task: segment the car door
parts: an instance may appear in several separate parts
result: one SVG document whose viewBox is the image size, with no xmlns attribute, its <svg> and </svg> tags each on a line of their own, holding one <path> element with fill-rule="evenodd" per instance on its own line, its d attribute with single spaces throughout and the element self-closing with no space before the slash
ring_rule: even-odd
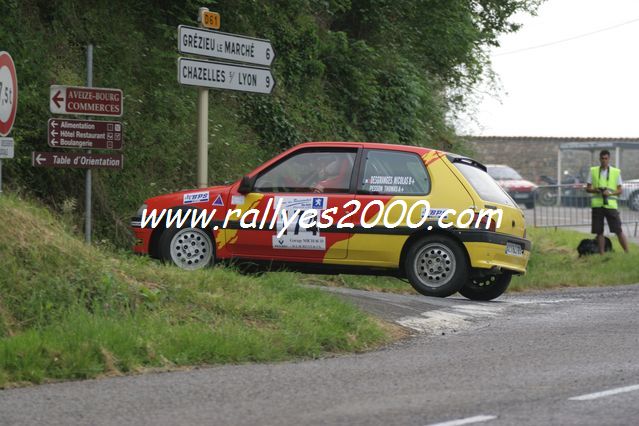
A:
<svg viewBox="0 0 639 426">
<path fill-rule="evenodd" d="M 339 230 L 334 226 L 346 212 L 345 204 L 354 199 L 355 178 L 353 174 L 358 156 L 358 148 L 327 148 L 302 149 L 294 152 L 256 176 L 252 191 L 244 197 L 252 202 L 243 204 L 243 213 L 253 210 L 251 215 L 259 218 L 257 222 L 264 225 L 259 229 L 252 227 L 237 228 L 236 239 L 232 245 L 233 257 L 287 261 L 305 261 L 320 262 L 327 259 L 344 259 L 347 254 L 350 229 Z M 314 220 L 300 221 L 306 211 L 314 211 L 322 226 L 331 225 L 326 227 L 304 227 Z"/>
<path fill-rule="evenodd" d="M 390 267 L 397 266 L 402 248 L 409 235 L 406 218 L 410 216 L 411 223 L 416 224 L 421 221 L 424 210 L 421 205 L 413 206 L 418 202 L 428 201 L 431 188 L 431 180 L 421 157 L 413 152 L 379 149 L 368 149 L 363 152 L 357 188 L 356 200 L 361 206 L 360 211 L 352 217 L 358 222 L 354 230 L 354 234 L 349 243 L 348 259 L 351 264 Z M 383 214 L 390 225 L 398 225 L 390 228 L 384 225 Z M 406 211 L 398 202 L 405 202 Z"/>
</svg>

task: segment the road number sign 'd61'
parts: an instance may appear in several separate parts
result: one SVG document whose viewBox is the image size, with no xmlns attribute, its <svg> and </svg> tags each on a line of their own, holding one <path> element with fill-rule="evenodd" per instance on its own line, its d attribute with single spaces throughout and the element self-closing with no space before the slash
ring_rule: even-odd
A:
<svg viewBox="0 0 639 426">
<path fill-rule="evenodd" d="M 0 53 L 0 136 L 5 136 L 9 134 L 13 126 L 17 108 L 17 102 L 18 90 L 16 72 L 12 58 L 8 53 L 4 51 Z"/>
</svg>

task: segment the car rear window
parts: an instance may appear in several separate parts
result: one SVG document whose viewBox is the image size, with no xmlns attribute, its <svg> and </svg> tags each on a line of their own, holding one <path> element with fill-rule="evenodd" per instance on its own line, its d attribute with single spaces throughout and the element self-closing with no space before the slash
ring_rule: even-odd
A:
<svg viewBox="0 0 639 426">
<path fill-rule="evenodd" d="M 514 207 L 517 205 L 515 203 L 511 198 L 501 187 L 488 173 L 473 165 L 461 162 L 454 162 L 453 163 L 456 168 L 460 171 L 475 190 L 484 201 L 507 205 Z"/>
</svg>

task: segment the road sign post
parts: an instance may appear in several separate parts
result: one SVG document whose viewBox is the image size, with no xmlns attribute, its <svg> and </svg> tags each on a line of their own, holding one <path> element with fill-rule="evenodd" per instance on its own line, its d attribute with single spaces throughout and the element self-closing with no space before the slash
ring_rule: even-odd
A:
<svg viewBox="0 0 639 426">
<path fill-rule="evenodd" d="M 92 171 L 89 167 L 85 173 L 85 242 L 90 245 L 92 236 Z M 88 44 L 87 49 L 87 86 L 92 87 L 93 85 L 93 44 Z M 120 90 L 118 99 L 119 103 L 117 110 L 121 116 L 122 110 L 122 94 Z M 88 92 L 87 95 L 97 95 L 99 92 Z M 71 95 L 75 90 L 70 90 L 66 95 Z M 74 106 L 72 105 L 72 109 L 77 109 Z M 70 100 L 67 96 L 67 102 Z"/>
<path fill-rule="evenodd" d="M 199 28 L 178 25 L 178 52 L 202 56 L 210 58 L 236 62 L 250 65 L 245 65 L 211 61 L 204 61 L 187 58 L 178 58 L 178 80 L 180 84 L 198 87 L 197 120 L 198 159 L 197 164 L 197 185 L 202 188 L 207 186 L 208 172 L 208 89 L 211 88 L 270 94 L 275 86 L 275 81 L 269 69 L 249 66 L 252 65 L 269 67 L 275 58 L 275 52 L 269 40 L 255 38 L 204 29 L 209 28 L 219 29 L 220 15 L 205 8 L 200 8 L 198 14 Z"/>
<path fill-rule="evenodd" d="M 204 188 L 208 186 L 208 115 L 209 89 L 202 87 L 198 87 L 197 122 L 197 135 L 198 145 L 197 150 L 198 154 L 197 169 L 197 187 Z M 209 12 L 208 8 L 203 7 L 199 9 L 199 15 L 200 27 L 204 27 L 204 16 Z"/>
</svg>

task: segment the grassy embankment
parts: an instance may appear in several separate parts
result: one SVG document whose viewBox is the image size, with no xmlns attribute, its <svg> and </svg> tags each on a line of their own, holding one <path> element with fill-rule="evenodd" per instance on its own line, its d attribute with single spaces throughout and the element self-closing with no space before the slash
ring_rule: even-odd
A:
<svg viewBox="0 0 639 426">
<path fill-rule="evenodd" d="M 27 382 L 37 383 L 58 379 L 76 379 L 143 371 L 150 368 L 169 369 L 187 365 L 272 361 L 323 356 L 327 354 L 366 350 L 390 341 L 392 331 L 349 305 L 321 291 L 299 287 L 295 274 L 268 274 L 262 277 L 243 276 L 224 268 L 189 273 L 126 253 L 115 253 L 86 245 L 45 209 L 4 193 L 0 198 L 0 388 Z"/>
<path fill-rule="evenodd" d="M 590 236 L 579 232 L 559 229 L 528 228 L 528 237 L 533 241 L 533 248 L 526 275 L 514 277 L 508 291 L 518 291 L 584 286 L 600 286 L 639 283 L 639 270 L 636 266 L 639 262 L 639 247 L 632 243 L 629 254 L 625 254 L 618 243 L 616 237 L 611 238 L 614 252 L 602 256 L 596 255 L 579 258 L 576 248 L 580 241 Z M 417 294 L 408 283 L 393 278 L 379 277 L 361 277 L 344 275 L 333 277 L 307 277 L 306 281 L 318 284 L 397 293 Z"/>
</svg>

